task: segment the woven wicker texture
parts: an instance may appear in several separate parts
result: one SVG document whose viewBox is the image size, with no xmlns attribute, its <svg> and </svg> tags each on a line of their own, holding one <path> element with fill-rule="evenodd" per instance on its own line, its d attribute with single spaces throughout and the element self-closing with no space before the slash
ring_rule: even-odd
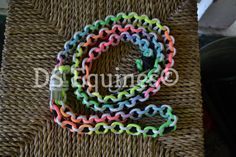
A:
<svg viewBox="0 0 236 157">
<path fill-rule="evenodd" d="M 5 46 L 2 63 L 0 123 L 1 127 L 0 132 L 0 156 L 84 156 L 141 156 L 203 156 L 202 104 L 201 103 L 199 61 L 196 14 L 196 0 L 171 0 L 167 1 L 161 0 L 72 0 L 15 0 L 10 3 L 9 15 L 7 21 Z M 178 127 L 176 131 L 163 137 L 157 139 L 129 136 L 125 134 L 121 135 L 108 134 L 104 135 L 80 136 L 65 129 L 59 127 L 53 123 L 51 114 L 48 107 L 49 97 L 49 93 L 48 86 L 41 88 L 33 88 L 35 81 L 35 73 L 33 68 L 43 68 L 50 71 L 55 63 L 55 58 L 58 51 L 62 50 L 64 42 L 76 31 L 80 30 L 87 24 L 89 24 L 98 19 L 102 19 L 111 14 L 115 14 L 122 11 L 125 12 L 135 11 L 139 14 L 145 14 L 153 18 L 156 17 L 160 19 L 162 23 L 170 27 L 172 33 L 176 40 L 176 44 L 177 54 L 175 58 L 175 68 L 179 73 L 180 81 L 174 86 L 168 87 L 162 86 L 160 92 L 151 98 L 150 102 L 154 103 L 159 102 L 165 103 L 171 105 L 179 119 L 178 123 Z M 94 73 L 106 73 L 114 71 L 116 66 L 120 67 L 122 73 L 132 73 L 133 62 L 137 52 L 131 47 L 123 45 L 113 48 L 100 58 L 94 65 L 95 69 Z M 156 117 L 144 120 L 139 123 L 150 123 L 155 125 L 158 121 Z M 41 81 L 45 78 L 42 74 Z"/>
</svg>

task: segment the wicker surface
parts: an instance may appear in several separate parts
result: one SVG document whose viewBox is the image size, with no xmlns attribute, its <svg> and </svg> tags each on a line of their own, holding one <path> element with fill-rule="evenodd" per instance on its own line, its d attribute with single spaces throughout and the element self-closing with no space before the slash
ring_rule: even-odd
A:
<svg viewBox="0 0 236 157">
<path fill-rule="evenodd" d="M 11 2 L 7 21 L 5 51 L 4 49 L 2 68 L 0 122 L 1 127 L 0 134 L 0 156 L 5 156 L 9 155 L 16 156 L 82 156 L 164 156 L 203 156 L 202 104 L 201 103 L 199 62 L 197 30 L 196 13 L 196 1 L 188 0 L 171 0 L 167 1 L 155 0 L 119 0 L 115 1 L 109 0 L 58 0 L 31 0 L 16 0 Z M 177 54 L 175 58 L 175 69 L 179 71 L 180 79 L 176 86 L 168 87 L 162 87 L 159 93 L 151 98 L 150 102 L 154 103 L 159 102 L 170 104 L 179 118 L 178 127 L 177 131 L 159 139 L 155 139 L 129 136 L 125 134 L 121 135 L 108 134 L 108 135 L 79 136 L 59 127 L 53 123 L 48 107 L 49 97 L 48 86 L 40 89 L 31 87 L 35 84 L 35 74 L 33 68 L 43 68 L 51 70 L 55 62 L 56 53 L 63 48 L 63 43 L 77 30 L 97 19 L 101 19 L 110 14 L 115 14 L 121 11 L 127 12 L 134 11 L 140 14 L 146 14 L 151 17 L 155 17 L 160 18 L 162 22 L 170 27 L 176 39 Z M 136 53 L 129 47 L 123 45 L 110 49 L 111 53 L 107 53 L 100 58 L 96 65 L 96 73 L 105 73 L 113 71 L 116 66 L 120 67 L 122 72 L 132 72 L 133 59 Z M 156 119 L 152 118 L 141 122 L 156 124 Z"/>
</svg>

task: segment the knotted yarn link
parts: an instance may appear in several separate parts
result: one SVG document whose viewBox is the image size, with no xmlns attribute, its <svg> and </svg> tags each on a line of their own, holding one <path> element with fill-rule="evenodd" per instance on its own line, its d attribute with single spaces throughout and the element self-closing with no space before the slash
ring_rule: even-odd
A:
<svg viewBox="0 0 236 157">
<path fill-rule="evenodd" d="M 174 64 L 173 58 L 176 53 L 174 46 L 174 38 L 170 34 L 169 27 L 161 25 L 159 19 L 150 19 L 145 15 L 140 16 L 133 12 L 128 14 L 120 13 L 115 16 L 110 15 L 103 20 L 99 20 L 90 25 L 85 26 L 83 31 L 75 33 L 72 39 L 66 42 L 63 51 L 59 52 L 57 58 L 58 62 L 52 72 L 50 83 L 51 96 L 50 101 L 50 109 L 53 114 L 54 120 L 57 124 L 64 128 L 68 128 L 71 132 L 77 132 L 80 134 L 104 134 L 110 131 L 116 134 L 120 134 L 125 132 L 131 135 L 141 135 L 155 137 L 161 136 L 166 133 L 176 129 L 177 117 L 172 112 L 172 108 L 167 105 L 162 105 L 158 106 L 151 104 L 143 108 L 139 108 L 135 107 L 138 102 L 145 102 L 152 95 L 159 91 L 161 82 L 166 77 L 160 75 L 163 70 L 166 76 L 169 70 Z M 139 47 L 140 51 L 142 57 L 136 60 L 136 67 L 139 72 L 146 70 L 147 76 L 131 88 L 104 96 L 99 93 L 94 91 L 90 81 L 88 78 L 92 67 L 93 61 L 99 58 L 102 53 L 106 53 L 109 47 L 118 45 L 121 41 L 131 43 Z M 77 99 L 82 102 L 82 104 L 89 108 L 100 113 L 88 116 L 75 113 L 67 104 L 67 91 L 71 82 L 71 88 L 74 88 Z M 154 116 L 158 113 L 165 121 L 159 128 L 151 126 L 141 126 L 137 124 L 127 122 L 128 119 L 136 120 L 145 116 L 150 117 Z M 153 63 L 152 68 L 147 68 L 143 63 L 143 58 Z M 68 60 L 72 57 L 72 63 Z"/>
</svg>

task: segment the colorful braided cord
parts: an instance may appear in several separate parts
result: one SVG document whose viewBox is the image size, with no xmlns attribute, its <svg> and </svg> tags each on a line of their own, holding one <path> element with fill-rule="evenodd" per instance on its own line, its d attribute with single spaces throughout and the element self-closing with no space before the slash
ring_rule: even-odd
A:
<svg viewBox="0 0 236 157">
<path fill-rule="evenodd" d="M 166 77 L 159 75 L 163 70 L 167 77 L 168 70 L 173 66 L 174 62 L 173 58 L 176 52 L 174 45 L 174 38 L 170 35 L 169 28 L 161 25 L 159 19 L 150 19 L 144 15 L 140 16 L 133 12 L 128 14 L 120 13 L 115 16 L 108 16 L 103 20 L 99 20 L 90 25 L 85 26 L 83 31 L 75 33 L 72 39 L 66 42 L 64 46 L 64 50 L 59 53 L 57 58 L 58 62 L 52 73 L 50 85 L 51 94 L 50 105 L 50 109 L 53 114 L 55 122 L 64 128 L 68 128 L 72 131 L 81 134 L 104 134 L 110 131 L 116 134 L 120 134 L 124 132 L 133 135 L 138 135 L 142 134 L 145 136 L 157 137 L 176 129 L 177 116 L 173 115 L 171 107 L 167 105 L 162 105 L 158 108 L 155 104 L 151 104 L 142 109 L 134 107 L 139 102 L 143 102 L 147 100 L 160 89 L 160 82 Z M 88 77 L 91 70 L 93 61 L 99 58 L 100 55 L 108 50 L 110 46 L 118 45 L 121 41 L 131 43 L 139 47 L 141 54 L 141 58 L 136 60 L 137 71 L 141 72 L 148 69 L 146 77 L 140 82 L 131 88 L 108 95 L 104 96 L 97 92 L 94 92 Z M 71 81 L 71 86 L 75 89 L 75 93 L 78 100 L 88 107 L 99 113 L 95 115 L 86 116 L 73 113 L 72 109 L 66 104 L 66 93 L 68 88 Z M 151 126 L 141 126 L 137 124 L 127 122 L 128 119 L 136 120 L 146 116 L 150 117 L 158 114 L 166 121 L 158 128 Z M 152 68 L 144 67 L 142 57 L 154 61 Z M 69 59 L 72 55 L 73 62 L 71 66 Z M 87 82 L 84 87 L 82 82 Z M 61 85 L 58 79 L 63 82 Z"/>
</svg>

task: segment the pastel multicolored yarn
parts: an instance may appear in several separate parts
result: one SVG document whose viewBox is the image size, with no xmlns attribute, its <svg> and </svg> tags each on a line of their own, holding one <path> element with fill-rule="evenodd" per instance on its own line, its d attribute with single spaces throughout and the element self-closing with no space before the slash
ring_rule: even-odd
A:
<svg viewBox="0 0 236 157">
<path fill-rule="evenodd" d="M 155 94 L 160 88 L 160 82 L 166 77 L 159 75 L 163 69 L 166 75 L 174 63 L 173 58 L 176 52 L 174 45 L 174 38 L 169 35 L 169 28 L 161 25 L 159 19 L 150 19 L 144 15 L 140 16 L 133 12 L 128 14 L 120 13 L 115 16 L 108 16 L 104 20 L 98 20 L 91 25 L 87 25 L 83 31 L 75 33 L 72 39 L 65 43 L 64 50 L 57 55 L 58 63 L 53 70 L 50 85 L 51 95 L 50 108 L 54 116 L 54 121 L 64 128 L 68 128 L 72 131 L 81 134 L 90 134 L 95 133 L 100 134 L 104 134 L 110 131 L 116 134 L 120 134 L 124 132 L 133 135 L 141 135 L 155 137 L 164 135 L 163 134 L 176 129 L 177 117 L 172 114 L 172 110 L 170 106 L 166 105 L 157 106 L 152 104 L 147 106 L 143 109 L 134 107 L 139 102 L 143 102 L 149 99 L 150 95 Z M 153 67 L 149 70 L 147 75 L 140 83 L 129 89 L 105 96 L 100 95 L 98 92 L 94 92 L 88 78 L 94 60 L 98 59 L 100 55 L 108 50 L 110 46 L 118 45 L 120 41 L 129 42 L 139 47 L 142 56 L 155 61 Z M 66 93 L 69 83 L 69 74 L 74 76 L 71 79 L 71 86 L 75 89 L 75 93 L 77 97 L 83 104 L 97 112 L 104 113 L 100 116 L 96 115 L 85 116 L 87 115 L 78 115 L 71 110 L 66 103 Z M 127 124 L 127 119 L 131 119 L 136 120 L 146 116 L 150 117 L 158 114 L 167 121 L 158 128 L 151 126 L 142 127 L 138 124 L 132 123 Z M 138 71 L 141 71 L 145 68 L 142 64 L 142 59 L 137 59 L 136 64 Z M 61 86 L 57 87 L 58 81 L 54 78 L 60 78 L 64 81 Z M 70 58 L 70 54 L 73 54 L 73 64 L 69 65 L 67 60 Z M 86 82 L 86 86 L 82 86 L 82 82 Z M 159 77 L 154 79 L 154 74 Z M 77 70 L 81 68 L 84 70 Z"/>
</svg>

